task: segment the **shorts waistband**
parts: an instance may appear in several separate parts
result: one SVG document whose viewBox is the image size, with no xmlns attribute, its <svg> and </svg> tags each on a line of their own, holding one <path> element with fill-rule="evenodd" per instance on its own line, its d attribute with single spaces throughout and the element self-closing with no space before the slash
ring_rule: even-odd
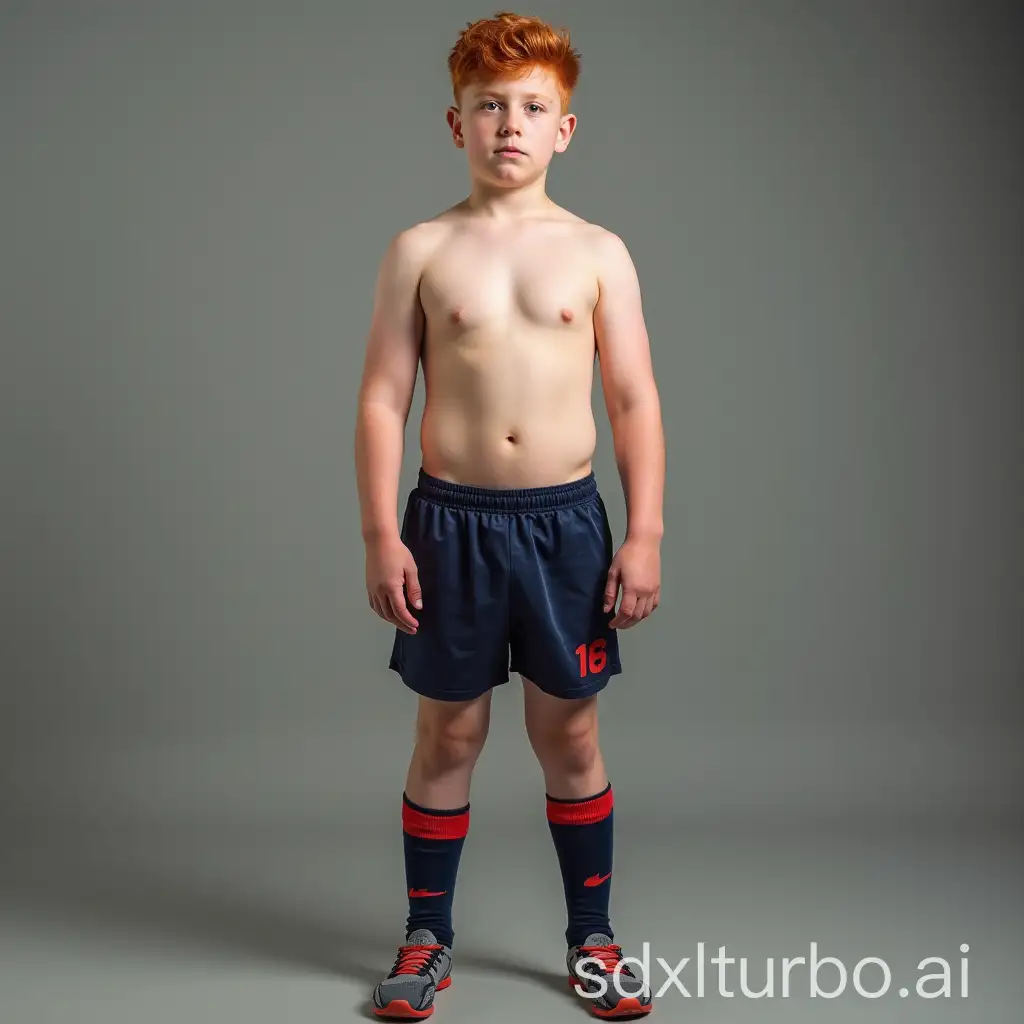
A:
<svg viewBox="0 0 1024 1024">
<path fill-rule="evenodd" d="M 481 511 L 503 511 L 507 512 L 550 511 L 570 508 L 594 499 L 599 494 L 594 472 L 574 481 L 542 487 L 495 489 L 446 481 L 429 475 L 421 468 L 418 474 L 417 492 L 423 498 L 448 507 Z"/>
</svg>

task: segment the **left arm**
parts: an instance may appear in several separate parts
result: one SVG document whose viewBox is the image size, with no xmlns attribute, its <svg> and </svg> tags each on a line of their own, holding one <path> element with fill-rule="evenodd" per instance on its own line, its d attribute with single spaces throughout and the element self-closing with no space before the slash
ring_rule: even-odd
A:
<svg viewBox="0 0 1024 1024">
<path fill-rule="evenodd" d="M 622 629 L 634 624 L 654 610 L 660 599 L 660 545 L 664 530 L 663 508 L 665 472 L 665 443 L 660 403 L 642 305 L 640 285 L 630 254 L 621 239 L 608 231 L 600 244 L 599 296 L 594 315 L 595 334 L 603 389 L 627 511 L 626 537 L 609 572 L 606 610 L 613 606 L 620 584 L 623 598 L 612 625 Z"/>
</svg>

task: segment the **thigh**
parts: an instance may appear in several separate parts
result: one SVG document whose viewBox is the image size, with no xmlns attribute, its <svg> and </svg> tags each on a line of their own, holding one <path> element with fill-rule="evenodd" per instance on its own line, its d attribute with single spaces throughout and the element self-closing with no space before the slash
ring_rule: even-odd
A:
<svg viewBox="0 0 1024 1024">
<path fill-rule="evenodd" d="M 546 693 L 561 699 L 576 699 L 598 693 L 621 668 L 617 632 L 609 626 L 615 611 L 603 611 L 604 590 L 613 553 L 612 538 L 604 506 L 599 496 L 572 508 L 520 517 L 512 522 L 512 667 Z"/>
<path fill-rule="evenodd" d="M 416 730 L 419 737 L 473 740 L 484 740 L 489 729 L 492 698 L 492 690 L 487 690 L 475 698 L 464 700 L 446 700 L 420 695 L 418 700 Z"/>
<path fill-rule="evenodd" d="M 415 635 L 396 630 L 390 666 L 401 675 L 407 685 L 422 696 L 449 703 L 471 700 L 508 678 L 508 538 L 500 518 L 464 509 L 452 509 L 419 498 L 412 492 L 403 522 L 402 538 L 414 557 L 422 589 L 423 607 L 415 612 L 420 624 Z"/>
<path fill-rule="evenodd" d="M 524 705 L 524 716 L 527 733 L 534 739 L 553 739 L 578 736 L 598 731 L 598 697 L 596 693 L 570 700 L 547 692 L 524 674 L 523 679 Z"/>
</svg>

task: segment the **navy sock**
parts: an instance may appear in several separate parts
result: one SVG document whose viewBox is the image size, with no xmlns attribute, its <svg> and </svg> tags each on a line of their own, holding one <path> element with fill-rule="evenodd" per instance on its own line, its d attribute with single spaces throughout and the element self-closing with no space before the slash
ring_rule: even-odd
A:
<svg viewBox="0 0 1024 1024">
<path fill-rule="evenodd" d="M 409 910 L 406 926 L 406 937 L 419 928 L 430 928 L 440 943 L 452 947 L 453 941 L 452 906 L 460 858 L 469 825 L 469 804 L 457 809 L 430 809 L 414 803 L 403 793 L 402 818 L 406 879 L 409 901 Z"/>
<path fill-rule="evenodd" d="M 613 795 L 610 783 L 599 793 L 589 797 L 574 799 L 546 797 L 547 817 L 562 875 L 567 915 L 566 940 L 569 946 L 582 944 L 589 934 L 599 932 L 614 938 L 609 919 L 609 907 L 613 846 Z"/>
</svg>

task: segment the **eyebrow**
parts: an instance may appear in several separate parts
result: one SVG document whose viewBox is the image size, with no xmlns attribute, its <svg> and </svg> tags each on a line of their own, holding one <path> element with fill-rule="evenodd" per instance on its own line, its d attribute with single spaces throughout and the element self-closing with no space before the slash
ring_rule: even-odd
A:
<svg viewBox="0 0 1024 1024">
<path fill-rule="evenodd" d="M 552 98 L 546 94 L 536 93 L 528 93 L 522 99 L 529 100 L 541 100 L 547 102 L 553 102 Z M 479 95 L 482 97 L 490 96 L 497 97 L 504 97 L 509 95 L 500 89 L 491 89 L 482 91 Z"/>
</svg>

